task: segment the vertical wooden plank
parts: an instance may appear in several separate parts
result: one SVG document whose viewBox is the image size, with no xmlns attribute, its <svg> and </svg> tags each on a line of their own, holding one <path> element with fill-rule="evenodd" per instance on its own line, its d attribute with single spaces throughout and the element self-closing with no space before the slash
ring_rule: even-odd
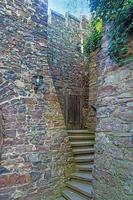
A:
<svg viewBox="0 0 133 200">
<path fill-rule="evenodd" d="M 81 120 L 82 116 L 82 96 L 79 94 L 78 96 L 77 93 L 74 94 L 69 91 L 66 96 L 66 124 L 67 128 L 79 128 L 81 127 L 82 119 Z"/>
</svg>

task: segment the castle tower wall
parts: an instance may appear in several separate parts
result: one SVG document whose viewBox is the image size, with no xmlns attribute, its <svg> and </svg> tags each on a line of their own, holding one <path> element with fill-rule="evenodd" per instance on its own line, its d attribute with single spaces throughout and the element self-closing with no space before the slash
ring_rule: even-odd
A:
<svg viewBox="0 0 133 200">
<path fill-rule="evenodd" d="M 82 97 L 83 116 L 83 126 L 85 129 L 86 125 L 86 120 L 85 122 L 88 106 L 88 89 L 87 82 L 88 84 L 87 64 L 85 61 L 85 56 L 83 55 L 81 50 L 82 46 L 81 38 L 82 34 L 81 21 L 73 16 L 67 13 L 66 14 L 65 16 L 61 15 L 56 12 L 52 10 L 51 11 L 49 16 L 48 37 L 48 59 L 55 88 L 58 94 L 58 97 L 61 107 L 64 118 L 66 117 L 65 114 L 65 103 L 67 103 L 63 100 L 66 99 L 66 95 L 70 92 L 72 94 L 81 95 L 83 98 Z"/>
<path fill-rule="evenodd" d="M 0 155 L 0 199 L 5 200 L 16 199 L 25 200 L 44 199 L 49 199 L 54 190 L 59 180 L 64 175 L 64 166 L 70 166 L 72 156 L 65 128 L 64 120 L 51 75 L 51 72 L 48 63 L 47 55 L 48 34 L 47 30 L 48 24 L 48 16 L 47 12 L 48 8 L 48 4 L 47 0 L 20 0 L 22 1 L 12 0 L 8 1 L 4 0 L 0 2 L 0 57 L 0 105 L 2 124 L 4 120 L 4 129 L 1 129 L 2 133 L 0 135 Z M 37 75 L 43 76 L 43 82 L 38 88 L 37 94 L 35 95 L 33 78 Z"/>
</svg>

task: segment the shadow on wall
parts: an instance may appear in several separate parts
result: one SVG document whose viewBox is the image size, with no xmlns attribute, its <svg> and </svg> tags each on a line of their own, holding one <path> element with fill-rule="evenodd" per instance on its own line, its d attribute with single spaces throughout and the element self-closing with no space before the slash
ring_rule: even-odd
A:
<svg viewBox="0 0 133 200">
<path fill-rule="evenodd" d="M 94 52 L 90 55 L 89 66 L 89 100 L 88 117 L 88 127 L 95 132 L 97 122 L 96 113 L 97 112 L 96 107 L 97 96 L 98 86 L 99 69 L 99 65 L 98 54 L 99 50 L 98 50 Z"/>
<path fill-rule="evenodd" d="M 55 12 L 56 11 L 51 11 L 49 18 L 48 39 L 48 58 L 52 77 L 54 86 L 56 90 L 56 93 L 58 97 L 64 118 L 64 122 L 68 123 L 67 114 L 70 105 L 67 106 L 68 101 L 67 98 L 69 99 L 69 94 L 74 95 L 82 97 L 81 103 L 82 113 L 82 117 L 77 125 L 76 123 L 69 127 L 74 128 L 86 128 L 87 124 L 86 120 L 88 112 L 88 93 L 89 95 L 88 86 L 88 70 L 84 55 L 81 52 L 81 47 L 79 51 L 79 44 L 81 44 L 81 30 L 80 28 L 81 24 L 79 20 L 74 17 L 70 15 L 66 15 L 66 17 Z"/>
</svg>

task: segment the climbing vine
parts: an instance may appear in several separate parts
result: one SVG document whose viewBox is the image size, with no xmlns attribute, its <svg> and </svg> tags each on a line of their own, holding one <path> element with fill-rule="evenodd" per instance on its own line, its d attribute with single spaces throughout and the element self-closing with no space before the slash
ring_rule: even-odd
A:
<svg viewBox="0 0 133 200">
<path fill-rule="evenodd" d="M 99 18 L 94 18 L 90 21 L 89 32 L 89 33 L 84 45 L 85 53 L 89 54 L 97 48 L 100 47 L 100 42 L 102 37 L 103 29 L 103 23 L 102 18 L 98 17 Z"/>
<path fill-rule="evenodd" d="M 110 39 L 109 47 L 108 51 L 112 59 L 116 62 L 120 64 L 124 63 L 126 57 L 126 61 L 129 60 L 133 60 L 133 56 L 132 54 L 128 54 L 128 50 L 127 43 L 128 35 L 132 33 L 133 31 L 133 0 L 76 0 L 75 1 L 71 0 L 69 0 L 69 5 L 71 8 L 76 7 L 79 3 L 79 1 L 82 6 L 83 2 L 84 1 L 85 1 L 87 6 L 88 6 L 88 13 L 90 9 L 92 14 L 92 18 L 90 23 L 89 32 L 87 39 L 84 45 L 86 54 L 90 54 L 93 51 L 98 47 L 100 47 L 103 29 L 103 24 L 108 24 L 109 26 L 108 34 Z M 99 27 L 99 30 L 96 28 Z"/>
<path fill-rule="evenodd" d="M 91 11 L 94 15 L 95 13 L 95 18 L 100 18 L 102 19 L 104 23 L 109 24 L 109 29 L 108 33 L 110 38 L 109 49 L 109 53 L 112 58 L 117 62 L 122 65 L 125 58 L 126 57 L 127 57 L 128 48 L 126 44 L 127 42 L 128 34 L 130 34 L 133 30 L 133 0 L 90 0 L 90 5 Z M 94 32 L 93 28 L 92 30 L 92 34 Z M 88 43 L 89 45 L 91 44 L 89 43 Z M 131 57 L 133 56 L 131 55 L 130 55 Z"/>
</svg>

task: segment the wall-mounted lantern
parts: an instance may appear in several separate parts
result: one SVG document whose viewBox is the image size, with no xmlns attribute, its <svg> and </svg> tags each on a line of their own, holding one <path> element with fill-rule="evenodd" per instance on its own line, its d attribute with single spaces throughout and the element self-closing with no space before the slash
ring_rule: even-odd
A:
<svg viewBox="0 0 133 200">
<path fill-rule="evenodd" d="M 43 76 L 39 75 L 35 75 L 34 77 L 33 75 L 33 78 L 34 90 L 36 94 L 39 88 L 43 83 Z"/>
</svg>

